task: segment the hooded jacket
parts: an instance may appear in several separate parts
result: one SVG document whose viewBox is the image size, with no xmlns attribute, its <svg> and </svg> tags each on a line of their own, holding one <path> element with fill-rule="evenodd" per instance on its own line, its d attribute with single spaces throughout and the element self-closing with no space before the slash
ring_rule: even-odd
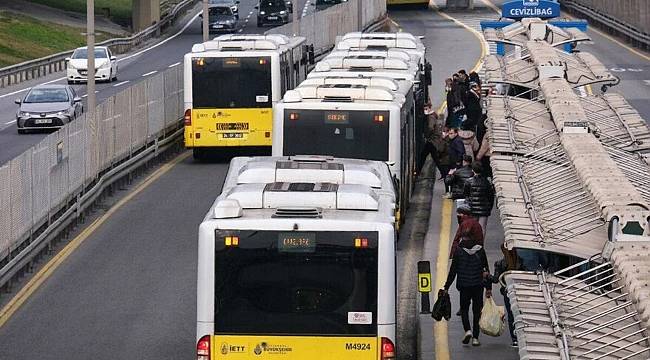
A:
<svg viewBox="0 0 650 360">
<path fill-rule="evenodd" d="M 444 287 L 447 291 L 451 286 L 457 276 L 456 287 L 459 290 L 470 287 L 484 287 L 491 290 L 491 282 L 484 280 L 483 275 L 484 271 L 489 273 L 489 266 L 485 251 L 481 245 L 476 244 L 469 248 L 462 246 L 458 247 L 453 257 L 447 280 Z"/>
</svg>

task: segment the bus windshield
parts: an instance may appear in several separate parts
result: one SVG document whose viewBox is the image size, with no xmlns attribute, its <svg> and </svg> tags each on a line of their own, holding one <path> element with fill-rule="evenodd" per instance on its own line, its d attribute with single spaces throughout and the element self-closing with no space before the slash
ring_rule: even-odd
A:
<svg viewBox="0 0 650 360">
<path fill-rule="evenodd" d="M 193 108 L 272 108 L 271 69 L 270 57 L 241 57 L 209 58 L 195 58 L 192 62 L 192 94 Z"/>
<path fill-rule="evenodd" d="M 296 110 L 286 109 L 284 119 L 284 134 L 283 155 L 287 156 L 300 155 L 316 155 L 321 154 L 344 158 L 352 158 L 383 161 L 388 161 L 389 151 L 389 111 L 340 111 L 318 110 Z"/>
<path fill-rule="evenodd" d="M 374 232 L 288 232 L 266 231 L 238 231 L 216 230 L 215 282 L 215 334 L 316 335 L 349 335 L 372 336 L 377 334 L 378 233 Z M 225 246 L 233 236 L 237 237 L 238 246 Z"/>
</svg>

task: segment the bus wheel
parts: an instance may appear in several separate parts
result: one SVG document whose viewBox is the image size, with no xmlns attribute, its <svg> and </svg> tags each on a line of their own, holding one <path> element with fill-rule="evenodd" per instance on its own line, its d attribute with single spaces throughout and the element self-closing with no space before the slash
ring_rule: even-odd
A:
<svg viewBox="0 0 650 360">
<path fill-rule="evenodd" d="M 193 150 L 193 156 L 194 160 L 200 161 L 204 159 L 204 153 L 203 149 L 195 148 Z"/>
</svg>

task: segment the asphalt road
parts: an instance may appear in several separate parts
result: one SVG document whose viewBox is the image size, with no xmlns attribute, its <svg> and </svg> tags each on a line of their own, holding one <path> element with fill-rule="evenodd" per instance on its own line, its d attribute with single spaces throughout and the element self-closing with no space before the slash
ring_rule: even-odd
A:
<svg viewBox="0 0 650 360">
<path fill-rule="evenodd" d="M 194 12 L 182 19 L 168 37 L 177 34 L 174 38 L 160 45 L 153 44 L 118 57 L 119 64 L 118 81 L 110 83 L 98 83 L 96 87 L 98 103 L 127 87 L 141 81 L 157 72 L 161 72 L 171 66 L 182 66 L 183 55 L 191 50 L 192 45 L 202 41 L 200 19 L 195 17 L 199 8 L 198 5 Z M 46 137 L 49 132 L 43 132 L 18 135 L 15 124 L 15 117 L 18 107 L 13 100 L 21 98 L 26 94 L 26 90 L 37 84 L 48 83 L 65 84 L 66 80 L 61 78 L 65 76 L 63 72 L 5 88 L 0 89 L 0 166 L 22 153 Z M 262 33 L 270 28 L 256 28 L 256 0 L 242 0 L 240 6 L 240 18 L 238 32 L 245 33 Z M 316 8 L 305 0 L 299 0 L 299 5 L 297 11 L 299 17 L 314 12 Z M 75 89 L 81 97 L 86 94 L 86 85 L 73 85 Z M 180 31 L 186 25 L 185 31 Z"/>
<path fill-rule="evenodd" d="M 0 330 L 0 359 L 194 359 L 196 280 L 197 227 L 211 204 L 219 193 L 228 165 L 196 163 L 187 157 L 118 210 L 85 241 L 22 306 Z M 448 20 L 442 19 L 430 12 L 406 12 L 390 14 L 406 30 L 425 37 L 433 67 L 434 86 L 431 91 L 437 106 L 442 100 L 440 81 L 459 66 L 470 68 L 479 53 L 477 40 Z M 193 23 L 182 35 L 122 66 L 120 81 L 141 79 L 143 74 L 157 69 L 162 70 L 180 60 L 182 56 L 200 37 L 198 23 Z M 607 56 L 612 56 L 612 65 L 618 55 L 633 63 L 632 56 L 616 45 L 595 43 L 594 53 L 607 63 Z M 637 91 L 637 80 L 630 79 L 630 86 L 619 86 L 623 92 L 631 97 L 648 98 L 648 92 Z M 109 96 L 120 88 L 108 83 L 100 88 L 99 96 Z M 413 247 L 418 251 L 422 246 L 422 239 Z M 400 251 L 399 264 L 406 265 Z M 242 7 L 242 15 L 246 14 L 245 3 Z M 4 157 L 4 143 L 0 143 Z M 482 352 L 474 352 L 478 359 Z M 645 109 L 643 115 L 650 118 Z"/>
</svg>

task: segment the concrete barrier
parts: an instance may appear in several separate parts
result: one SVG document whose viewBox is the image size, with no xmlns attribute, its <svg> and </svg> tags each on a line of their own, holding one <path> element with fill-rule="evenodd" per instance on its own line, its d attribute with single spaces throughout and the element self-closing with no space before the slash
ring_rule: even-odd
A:
<svg viewBox="0 0 650 360">
<path fill-rule="evenodd" d="M 582 16 L 586 16 L 592 21 L 613 32 L 617 33 L 626 37 L 635 45 L 646 49 L 650 48 L 650 1 L 646 0 L 627 0 L 623 1 L 605 0 L 562 0 L 561 3 L 563 7 Z"/>
</svg>

